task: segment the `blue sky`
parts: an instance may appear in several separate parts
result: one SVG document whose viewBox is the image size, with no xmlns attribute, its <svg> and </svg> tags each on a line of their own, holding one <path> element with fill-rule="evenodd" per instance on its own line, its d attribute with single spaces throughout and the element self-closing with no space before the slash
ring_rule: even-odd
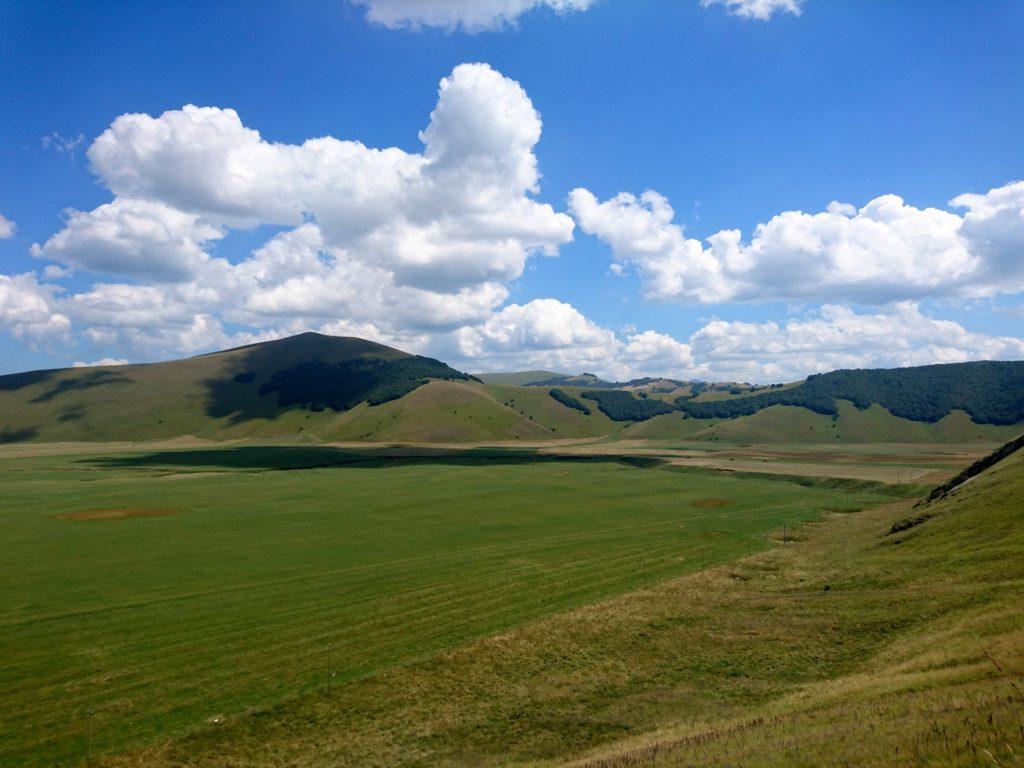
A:
<svg viewBox="0 0 1024 768">
<path fill-rule="evenodd" d="M 332 0 L 301 3 L 7 3 L 0 7 L 0 120 L 0 214 L 15 226 L 0 248 L 0 372 L 110 359 L 135 362 L 176 357 L 309 328 L 368 336 L 477 370 L 534 367 L 772 381 L 830 368 L 1023 357 L 1024 223 L 1024 66 L 1024 5 L 1017 2 L 873 2 L 738 0 L 479 0 L 471 17 L 443 0 Z M 327 136 L 404 153 L 359 177 L 344 161 L 258 159 L 243 149 L 245 128 L 278 147 Z M 442 77 L 450 80 L 451 110 L 435 132 L 448 148 L 447 176 L 421 169 L 419 159 L 440 168 L 418 135 L 430 124 Z M 159 116 L 191 104 L 218 110 L 189 118 L 218 128 L 182 135 L 173 149 L 152 149 L 169 135 Z M 99 158 L 86 150 L 121 116 L 138 113 L 153 119 L 113 135 Z M 229 185 L 209 169 L 222 161 L 259 188 Z M 283 256 L 269 270 L 253 253 L 273 237 Z M 539 142 L 519 128 L 532 120 L 524 103 L 540 114 Z M 712 247 L 705 238 L 732 229 L 740 238 Z M 777 224 L 758 241 L 754 227 L 775 218 Z M 972 192 L 971 204 L 950 208 L 950 200 Z M 226 109 L 236 110 L 239 127 L 222 121 Z M 276 189 L 296 198 L 275 208 Z M 536 163 L 537 187 L 520 162 Z M 174 177 L 198 155 L 210 159 Z M 153 241 L 151 226 L 173 234 Z"/>
</svg>

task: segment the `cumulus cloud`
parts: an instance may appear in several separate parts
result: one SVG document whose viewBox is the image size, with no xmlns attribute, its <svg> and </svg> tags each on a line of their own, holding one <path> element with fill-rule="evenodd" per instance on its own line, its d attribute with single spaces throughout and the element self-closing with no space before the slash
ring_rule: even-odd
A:
<svg viewBox="0 0 1024 768">
<path fill-rule="evenodd" d="M 485 360 L 500 367 L 523 360 L 528 366 L 575 370 L 605 368 L 611 361 L 610 356 L 617 350 L 619 343 L 613 332 L 590 321 L 569 304 L 551 298 L 534 300 L 524 305 L 513 304 L 505 307 L 477 326 L 460 329 L 456 335 L 460 357 L 477 361 Z"/>
<path fill-rule="evenodd" d="M 356 5 L 366 7 L 366 16 L 369 21 L 393 29 L 405 29 L 416 30 L 425 27 L 432 27 L 452 31 L 459 30 L 471 33 L 501 29 L 514 24 L 522 14 L 538 8 L 547 8 L 559 13 L 587 10 L 597 0 L 351 0 Z"/>
<path fill-rule="evenodd" d="M 789 13 L 798 17 L 801 13 L 804 0 L 701 0 L 701 5 L 706 8 L 718 5 L 724 6 L 729 14 L 747 19 L 768 20 L 777 12 L 782 13 Z"/>
<path fill-rule="evenodd" d="M 15 222 L 12 221 L 0 214 L 0 239 L 12 238 L 16 231 L 16 227 Z"/>
<path fill-rule="evenodd" d="M 572 191 L 569 204 L 581 229 L 607 242 L 619 263 L 637 266 L 649 297 L 661 301 L 700 302 L 779 300 L 851 301 L 875 303 L 930 297 L 982 297 L 1024 291 L 1024 261 L 1018 257 L 1024 244 L 1024 182 L 1015 182 L 981 195 L 963 195 L 952 200 L 951 207 L 968 209 L 963 215 L 934 208 L 916 208 L 894 195 L 881 195 L 859 209 L 833 201 L 824 212 L 813 214 L 788 210 L 757 226 L 750 241 L 744 243 L 740 230 L 723 230 L 708 237 L 706 243 L 686 237 L 667 198 L 651 190 L 637 196 L 624 192 L 602 203 L 585 188 Z"/>
<path fill-rule="evenodd" d="M 36 276 L 31 273 L 16 275 L 0 275 L 0 328 L 6 329 L 15 337 L 35 346 L 55 341 L 67 340 L 71 325 L 69 318 L 57 310 L 57 287 L 39 283 Z"/>
<path fill-rule="evenodd" d="M 442 292 L 519 276 L 530 253 L 552 254 L 572 238 L 573 220 L 528 196 L 537 191 L 539 177 L 533 149 L 541 134 L 540 118 L 522 87 L 484 64 L 464 64 L 441 81 L 438 102 L 421 137 L 425 152 L 414 155 L 395 148 L 373 150 L 358 142 L 325 137 L 294 145 L 272 144 L 244 125 L 234 110 L 188 106 L 156 117 L 124 114 L 87 151 L 93 169 L 116 196 L 114 201 L 89 213 L 70 211 L 68 226 L 36 250 L 38 256 L 113 275 L 140 277 L 142 263 L 152 265 L 152 272 L 168 279 L 198 275 L 205 259 L 201 249 L 229 229 L 265 224 L 296 227 L 315 220 L 323 237 L 322 247 L 347 259 L 387 270 L 395 283 Z"/>
<path fill-rule="evenodd" d="M 711 321 L 689 338 L 694 355 L 703 369 L 736 379 L 762 382 L 781 381 L 803 377 L 811 373 L 842 368 L 895 367 L 985 359 L 1019 359 L 1024 357 L 1024 339 L 970 332 L 954 321 L 936 319 L 923 313 L 915 302 L 902 302 L 886 311 L 860 314 L 845 306 L 829 305 L 784 323 Z"/>
<path fill-rule="evenodd" d="M 456 357 L 473 363 L 475 369 L 546 368 L 576 372 L 587 370 L 616 380 L 661 375 L 682 379 L 731 380 L 765 383 L 798 379 L 812 373 L 842 368 L 893 367 L 983 359 L 1018 359 L 1024 357 L 1024 339 L 969 332 L 958 323 L 926 316 L 915 302 L 905 302 L 876 313 L 859 313 L 849 307 L 831 304 L 781 323 L 711 320 L 683 341 L 655 331 L 616 333 L 589 320 L 571 305 L 550 298 L 505 307 L 482 325 L 458 331 Z"/>
<path fill-rule="evenodd" d="M 536 368 L 580 372 L 593 372 L 612 378 L 630 378 L 641 375 L 640 371 L 680 376 L 686 376 L 694 365 L 689 345 L 681 343 L 669 336 L 652 331 L 621 335 L 590 320 L 570 304 L 550 298 L 506 306 L 479 325 L 461 328 L 454 334 L 455 346 L 450 351 L 453 359 L 464 360 L 466 365 L 477 370 L 507 370 L 511 368 Z"/>
<path fill-rule="evenodd" d="M 484 319 L 507 298 L 506 283 L 519 277 L 531 255 L 553 255 L 573 237 L 573 218 L 533 199 L 540 177 L 533 149 L 541 136 L 541 118 L 521 86 L 484 64 L 463 64 L 440 82 L 437 102 L 421 135 L 423 152 L 369 148 L 359 142 L 321 136 L 297 145 L 268 142 L 230 109 L 188 106 L 155 117 L 140 114 L 122 115 L 87 150 L 92 169 L 113 194 L 113 200 L 91 211 L 68 210 L 65 227 L 31 251 L 50 262 L 48 275 L 67 268 L 113 277 L 67 299 L 70 316 L 90 339 L 138 347 L 142 342 L 168 344 L 182 352 L 237 336 L 223 332 L 224 322 L 246 326 L 256 335 L 302 324 L 345 322 L 373 326 L 380 335 L 408 336 L 424 331 L 446 331 Z M 245 258 L 233 262 L 217 255 L 217 243 L 234 231 L 264 225 L 287 228 Z"/>
<path fill-rule="evenodd" d="M 134 198 L 119 198 L 88 213 L 71 209 L 66 212 L 66 227 L 41 245 L 34 244 L 31 251 L 34 255 L 56 261 L 68 267 L 115 275 L 160 281 L 183 281 L 194 277 L 209 259 L 203 248 L 207 243 L 224 236 L 223 230 L 201 220 L 200 214 L 181 211 L 160 202 Z"/>
</svg>

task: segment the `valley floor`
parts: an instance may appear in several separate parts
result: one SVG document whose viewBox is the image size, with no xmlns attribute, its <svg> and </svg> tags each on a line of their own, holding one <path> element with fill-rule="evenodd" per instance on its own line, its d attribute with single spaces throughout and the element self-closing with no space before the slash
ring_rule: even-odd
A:
<svg viewBox="0 0 1024 768">
<path fill-rule="evenodd" d="M 894 535 L 891 525 L 914 514 L 915 477 L 889 475 L 918 468 L 920 477 L 949 476 L 982 448 L 874 446 L 809 457 L 799 446 L 736 447 L 698 454 L 687 445 L 573 443 L 534 450 L 359 447 L 188 446 L 6 454 L 0 467 L 0 533 L 9 545 L 2 572 L 9 596 L 0 613 L 0 654 L 11 661 L 0 673 L 0 764 L 77 764 L 87 755 L 106 765 L 742 765 L 1017 765 L 1024 754 L 1023 710 L 1024 462 L 1019 454 L 928 510 L 930 520 Z M 864 468 L 858 479 L 816 477 L 794 466 Z"/>
</svg>

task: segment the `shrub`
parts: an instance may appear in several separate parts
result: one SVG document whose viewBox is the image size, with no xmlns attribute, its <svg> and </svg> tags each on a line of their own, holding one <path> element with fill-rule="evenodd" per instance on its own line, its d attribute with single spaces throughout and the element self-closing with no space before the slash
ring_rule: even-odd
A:
<svg viewBox="0 0 1024 768">
<path fill-rule="evenodd" d="M 577 399 L 559 389 L 551 389 L 548 394 L 555 400 L 568 407 L 579 411 L 586 415 L 592 415 L 590 408 Z"/>
<path fill-rule="evenodd" d="M 657 400 L 643 400 L 633 397 L 630 393 L 620 390 L 589 390 L 582 393 L 582 397 L 593 400 L 597 403 L 600 410 L 611 419 L 615 421 L 642 421 L 666 413 L 670 413 L 677 409 L 667 403 Z"/>
</svg>

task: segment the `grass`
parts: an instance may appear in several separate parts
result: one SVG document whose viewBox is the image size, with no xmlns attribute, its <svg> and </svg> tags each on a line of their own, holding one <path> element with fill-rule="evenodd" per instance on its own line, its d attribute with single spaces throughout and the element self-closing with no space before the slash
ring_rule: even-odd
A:
<svg viewBox="0 0 1024 768">
<path fill-rule="evenodd" d="M 887 535 L 893 522 L 908 515 L 911 502 L 898 502 L 850 514 L 834 514 L 789 544 L 522 626 L 370 675 L 338 688 L 235 717 L 177 739 L 108 762 L 116 766 L 562 765 L 592 766 L 846 766 L 1020 765 L 1024 749 L 1022 677 L 1024 670 L 1024 616 L 1020 611 L 1020 589 L 1024 579 L 1024 454 L 1020 452 L 929 509 L 932 518 L 900 535 Z"/>
<path fill-rule="evenodd" d="M 0 571 L 6 594 L 0 618 L 0 764 L 75 764 L 88 748 L 91 718 L 93 754 L 112 754 L 176 735 L 217 730 L 222 722 L 271 723 L 235 719 L 248 711 L 270 712 L 282 702 L 307 702 L 330 681 L 337 695 L 436 664 L 437 653 L 584 605 L 775 546 L 783 523 L 791 534 L 837 500 L 828 484 L 661 470 L 659 461 L 537 455 L 504 451 L 402 453 L 378 448 L 357 452 L 321 447 L 240 447 L 151 451 L 8 454 L 0 467 L 0 534 L 5 546 Z M 453 737 L 445 749 L 496 747 L 508 723 L 502 709 L 478 734 Z M 408 720 L 397 700 L 372 695 L 389 727 Z M 854 495 L 851 509 L 890 498 L 867 483 Z M 500 678 L 512 671 L 502 665 L 477 672 L 517 688 L 532 677 Z M 363 733 L 351 748 L 386 749 Z M 571 726 L 566 736 L 583 746 L 594 739 Z M 600 725 L 607 738 L 624 733 L 618 726 Z"/>
</svg>

